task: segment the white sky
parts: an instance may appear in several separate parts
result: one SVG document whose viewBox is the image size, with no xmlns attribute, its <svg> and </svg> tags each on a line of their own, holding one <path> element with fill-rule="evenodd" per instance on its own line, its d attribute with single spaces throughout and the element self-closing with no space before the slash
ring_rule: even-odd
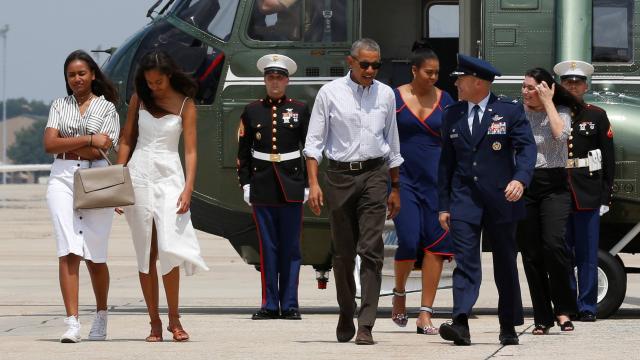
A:
<svg viewBox="0 0 640 360">
<path fill-rule="evenodd" d="M 145 17 L 147 9 L 153 5 L 154 0 L 0 0 L 0 29 L 7 23 L 10 28 L 7 38 L 7 73 L 6 94 L 7 98 L 25 97 L 30 100 L 42 100 L 48 102 L 58 97 L 66 95 L 62 66 L 67 55 L 76 49 L 91 50 L 100 47 L 104 49 L 113 46 L 119 47 L 127 38 L 146 25 L 150 19 Z M 107 54 L 102 53 L 99 59 L 100 66 L 107 58 Z M 2 41 L 0 37 L 0 65 L 2 64 Z M 0 96 L 1 96 L 2 74 L 0 66 Z"/>
</svg>

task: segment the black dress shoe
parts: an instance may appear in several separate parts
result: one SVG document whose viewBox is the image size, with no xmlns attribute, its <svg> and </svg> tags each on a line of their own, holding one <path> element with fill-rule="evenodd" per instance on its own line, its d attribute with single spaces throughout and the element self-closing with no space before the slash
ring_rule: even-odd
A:
<svg viewBox="0 0 640 360">
<path fill-rule="evenodd" d="M 298 309 L 292 308 L 293 309 L 286 310 L 282 312 L 281 317 L 282 319 L 289 320 L 302 320 L 301 315 Z"/>
<path fill-rule="evenodd" d="M 375 344 L 371 332 L 371 327 L 369 326 L 359 326 L 358 329 L 355 341 L 356 346 L 357 345 L 371 345 Z"/>
<path fill-rule="evenodd" d="M 277 311 L 265 309 L 261 309 L 252 315 L 252 320 L 265 320 L 278 319 L 280 316 L 279 312 Z"/>
<path fill-rule="evenodd" d="M 584 312 L 580 312 L 578 316 L 578 321 L 585 322 L 595 322 L 596 320 L 596 315 L 590 312 L 586 311 Z"/>
<path fill-rule="evenodd" d="M 519 339 L 516 332 L 514 327 L 512 326 L 501 326 L 500 330 L 499 339 L 501 345 L 519 345 Z"/>
<path fill-rule="evenodd" d="M 339 321 L 336 330 L 336 334 L 338 342 L 348 342 L 354 337 L 355 333 L 355 327 L 353 321 L 353 316 L 349 316 L 340 314 Z"/>
<path fill-rule="evenodd" d="M 455 345 L 462 346 L 467 346 L 471 344 L 470 337 L 469 328 L 463 324 L 455 320 L 451 323 L 444 323 L 440 325 L 439 332 L 440 335 L 444 340 L 453 341 Z"/>
</svg>

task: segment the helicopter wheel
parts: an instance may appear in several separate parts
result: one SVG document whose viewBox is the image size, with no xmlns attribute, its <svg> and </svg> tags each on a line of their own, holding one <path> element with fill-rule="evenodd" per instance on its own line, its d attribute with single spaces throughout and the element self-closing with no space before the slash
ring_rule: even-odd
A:
<svg viewBox="0 0 640 360">
<path fill-rule="evenodd" d="M 622 260 L 617 256 L 613 256 L 606 251 L 600 249 L 598 252 L 598 286 L 597 309 L 597 314 L 598 318 L 607 318 L 614 314 L 620 307 L 626 295 L 627 277 Z"/>
</svg>

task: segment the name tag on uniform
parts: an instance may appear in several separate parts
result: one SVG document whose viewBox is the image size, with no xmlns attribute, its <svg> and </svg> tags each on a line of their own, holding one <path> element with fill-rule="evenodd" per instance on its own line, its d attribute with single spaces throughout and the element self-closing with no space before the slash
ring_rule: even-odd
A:
<svg viewBox="0 0 640 360">
<path fill-rule="evenodd" d="M 450 133 L 450 138 L 453 139 L 460 137 L 458 136 L 460 135 L 456 133 L 452 133 L 451 135 Z"/>
<path fill-rule="evenodd" d="M 490 135 L 502 135 L 506 134 L 506 122 L 501 122 L 495 121 L 493 122 L 492 122 L 488 130 L 487 134 Z"/>
</svg>

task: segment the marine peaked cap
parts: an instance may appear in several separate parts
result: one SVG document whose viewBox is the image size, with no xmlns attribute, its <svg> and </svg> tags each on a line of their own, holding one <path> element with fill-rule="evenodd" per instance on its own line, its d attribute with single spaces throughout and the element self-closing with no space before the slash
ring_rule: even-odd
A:
<svg viewBox="0 0 640 360">
<path fill-rule="evenodd" d="M 471 75 L 490 82 L 494 81 L 495 76 L 502 76 L 501 72 L 488 62 L 484 60 L 462 54 L 458 53 L 457 56 L 457 62 L 458 64 L 456 70 L 449 75 L 455 77 L 463 75 Z"/>
<path fill-rule="evenodd" d="M 555 65 L 553 69 L 556 74 L 560 76 L 561 80 L 569 79 L 572 80 L 585 80 L 594 73 L 594 67 L 590 64 L 586 62 L 578 60 L 568 60 L 559 63 Z"/>
<path fill-rule="evenodd" d="M 275 72 L 280 73 L 286 76 L 292 75 L 296 72 L 297 68 L 295 61 L 288 57 L 284 55 L 278 54 L 269 54 L 260 58 L 257 62 L 257 68 L 265 75 L 269 73 Z"/>
</svg>

